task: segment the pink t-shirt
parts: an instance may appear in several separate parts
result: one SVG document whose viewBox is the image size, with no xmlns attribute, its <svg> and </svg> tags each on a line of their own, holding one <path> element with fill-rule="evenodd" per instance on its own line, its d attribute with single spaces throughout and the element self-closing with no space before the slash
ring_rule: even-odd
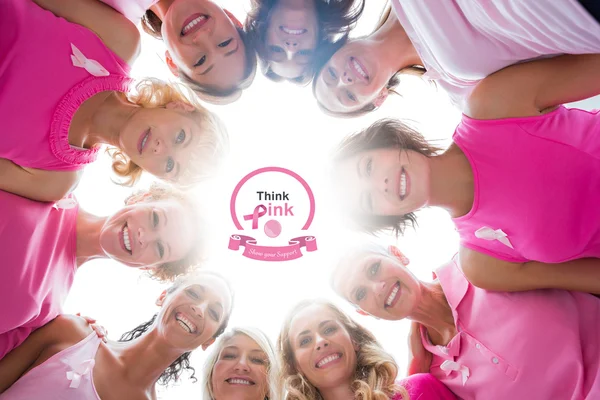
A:
<svg viewBox="0 0 600 400">
<path fill-rule="evenodd" d="M 160 0 L 100 0 L 104 3 L 110 6 L 117 11 L 123 15 L 128 19 L 135 24 L 139 22 L 146 11 Z"/>
<path fill-rule="evenodd" d="M 2 251 L 0 266 L 1 275 L 0 286 L 0 359 L 4 357 L 8 352 L 22 343 L 32 331 L 46 324 L 59 314 L 73 281 L 76 270 L 76 221 L 78 208 L 66 209 L 55 208 L 52 204 L 33 201 L 0 190 L 0 240 Z"/>
<path fill-rule="evenodd" d="M 474 200 L 472 209 L 465 216 L 453 219 L 461 239 L 461 246 L 510 262 L 523 262 L 532 260 L 549 263 L 557 263 L 585 257 L 600 257 L 600 113 L 560 107 L 554 111 L 540 116 L 494 120 L 475 120 L 464 116 L 453 136 L 453 140 L 464 152 L 472 167 L 474 179 Z"/>
<path fill-rule="evenodd" d="M 586 293 L 557 290 L 539 290 L 511 293 L 487 291 L 471 285 L 462 272 L 455 259 L 438 269 L 436 273 L 452 311 L 458 333 L 446 346 L 434 346 L 429 340 L 423 327 L 421 331 L 423 344 L 433 355 L 430 372 L 461 399 L 526 399 L 595 400 L 600 398 L 600 299 Z"/>
<path fill-rule="evenodd" d="M 70 347 L 55 354 L 43 363 L 29 371 L 0 396 L 0 400 L 16 400 L 33 399 L 56 400 L 100 400 L 93 381 L 93 368 L 95 364 L 95 357 L 102 340 L 93 332 L 84 339 Z"/>
<path fill-rule="evenodd" d="M 422 373 L 409 376 L 398 382 L 398 384 L 407 390 L 409 397 L 404 399 L 400 393 L 394 396 L 392 400 L 456 400 L 456 396 L 451 391 L 432 375 L 427 373 Z"/>
<path fill-rule="evenodd" d="M 84 27 L 69 22 L 39 7 L 31 0 L 1 0 L 0 5 L 0 97 L 0 158 L 6 158 L 21 166 L 49 170 L 77 170 L 96 159 L 98 148 L 84 150 L 70 146 L 68 140 L 69 127 L 73 116 L 83 102 L 99 92 L 111 90 L 126 92 L 130 82 L 128 65 L 120 59 L 91 31 Z M 77 56 L 77 63 L 81 65 L 92 65 L 94 60 L 108 72 L 109 76 L 95 76 L 85 68 L 74 65 L 73 55 Z M 76 53 L 72 46 L 79 50 L 83 57 Z M 95 69 L 88 67 L 97 74 Z"/>
<path fill-rule="evenodd" d="M 462 102 L 477 83 L 491 73 L 518 62 L 548 55 L 569 54 L 600 53 L 600 24 L 575 0 L 487 0 L 483 1 L 467 0 L 392 0 L 393 9 L 420 56 L 428 71 L 426 76 L 435 80 L 449 95 L 454 104 L 462 108 Z"/>
</svg>

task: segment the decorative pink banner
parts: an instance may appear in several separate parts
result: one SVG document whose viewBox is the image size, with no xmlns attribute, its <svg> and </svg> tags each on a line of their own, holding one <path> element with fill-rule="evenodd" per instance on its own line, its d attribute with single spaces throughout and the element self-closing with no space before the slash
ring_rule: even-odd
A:
<svg viewBox="0 0 600 400">
<path fill-rule="evenodd" d="M 257 245 L 257 240 L 251 237 L 242 235 L 231 235 L 228 248 L 235 251 L 239 250 L 240 246 L 246 247 L 242 255 L 251 259 L 265 261 L 285 261 L 297 259 L 302 256 L 301 248 L 305 247 L 307 252 L 317 251 L 317 247 L 316 238 L 312 236 L 305 236 L 294 238 L 289 241 L 289 245 L 285 246 L 263 246 Z"/>
</svg>

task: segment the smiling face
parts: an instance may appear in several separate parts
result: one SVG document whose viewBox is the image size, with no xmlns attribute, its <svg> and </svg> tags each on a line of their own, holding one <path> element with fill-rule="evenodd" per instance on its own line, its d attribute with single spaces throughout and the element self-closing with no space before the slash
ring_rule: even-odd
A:
<svg viewBox="0 0 600 400">
<path fill-rule="evenodd" d="M 192 117 L 196 114 L 189 111 L 183 111 L 179 109 L 158 107 L 160 108 L 139 108 L 127 122 L 120 133 L 119 146 L 132 161 L 150 174 L 165 180 L 177 182 L 188 168 L 193 159 L 194 150 L 199 141 L 200 136 L 204 134 L 196 121 Z"/>
<path fill-rule="evenodd" d="M 343 160 L 338 163 L 335 170 L 336 182 L 340 195 L 351 212 L 362 215 L 403 215 L 418 210 L 427 204 L 429 200 L 430 184 L 430 173 L 429 158 L 415 151 L 394 149 L 376 149 L 363 152 Z"/>
<path fill-rule="evenodd" d="M 107 219 L 100 233 L 100 244 L 106 255 L 128 266 L 135 267 L 155 268 L 165 263 L 177 261 L 186 257 L 190 252 L 194 243 L 196 229 L 190 219 L 189 213 L 180 203 L 173 201 L 160 201 L 129 205 Z"/>
<path fill-rule="evenodd" d="M 230 90 L 238 85 L 244 78 L 246 64 L 245 47 L 234 22 L 221 7 L 209 0 L 175 0 L 168 10 L 163 21 L 161 30 L 163 39 L 167 48 L 167 63 L 171 71 L 177 76 L 182 72 L 201 86 L 208 86 L 223 91 Z"/>
<path fill-rule="evenodd" d="M 371 253 L 363 253 L 362 255 L 345 260 L 336 270 L 333 277 L 333 289 L 341 296 L 364 311 L 374 316 L 388 320 L 399 320 L 407 317 L 415 310 L 420 301 L 421 295 L 421 284 L 402 263 L 401 258 Z"/>
<path fill-rule="evenodd" d="M 369 104 L 381 105 L 387 95 L 387 84 L 396 71 L 387 64 L 386 59 L 376 54 L 375 47 L 369 39 L 360 39 L 350 41 L 334 54 L 321 70 L 315 81 L 314 93 L 317 100 L 325 109 L 335 113 L 349 113 L 358 111 Z"/>
<path fill-rule="evenodd" d="M 222 400 L 263 400 L 268 392 L 268 385 L 267 378 L 269 361 L 267 355 L 256 342 L 245 334 L 237 334 L 224 343 L 213 369 L 212 380 L 212 387 L 215 399 Z"/>
<path fill-rule="evenodd" d="M 357 366 L 356 349 L 348 332 L 332 310 L 323 305 L 313 305 L 305 308 L 295 315 L 291 322 L 289 332 L 289 338 L 297 370 L 302 373 L 311 384 L 320 390 L 345 385 L 349 385 Z"/>
<path fill-rule="evenodd" d="M 185 351 L 193 350 L 201 345 L 205 348 L 214 341 L 214 336 L 228 316 L 231 305 L 232 294 L 223 279 L 209 275 L 201 275 L 186 282 L 170 294 L 164 293 L 156 304 L 163 306 L 157 318 L 157 334 L 162 337 L 173 347 Z"/>
<path fill-rule="evenodd" d="M 316 46 L 318 34 L 318 24 L 315 5 L 313 1 L 299 0 L 279 0 L 270 13 L 270 18 L 264 45 L 266 53 L 266 57 L 270 62 L 270 69 L 276 74 L 287 79 L 299 78 L 305 74 L 310 63 Z"/>
</svg>

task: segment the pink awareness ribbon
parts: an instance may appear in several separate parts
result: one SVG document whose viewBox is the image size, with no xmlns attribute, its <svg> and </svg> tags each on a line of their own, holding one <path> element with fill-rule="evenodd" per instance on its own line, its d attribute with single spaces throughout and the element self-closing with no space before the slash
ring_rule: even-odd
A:
<svg viewBox="0 0 600 400">
<path fill-rule="evenodd" d="M 513 247 L 511 243 L 508 238 L 507 234 L 500 229 L 495 230 L 491 228 L 487 227 L 482 227 L 474 233 L 477 238 L 491 241 L 496 240 L 512 249 Z"/>
<path fill-rule="evenodd" d="M 95 363 L 95 359 L 88 359 L 80 364 L 78 367 L 74 368 L 66 373 L 67 379 L 71 381 L 70 388 L 74 388 L 77 389 L 80 385 L 82 378 L 85 377 L 90 378 L 90 374 Z M 69 364 L 68 359 L 63 359 L 62 362 L 68 365 L 72 368 Z"/>
<path fill-rule="evenodd" d="M 252 228 L 253 230 L 258 229 L 258 219 L 263 216 L 267 214 L 267 208 L 263 205 L 259 205 L 257 206 L 256 206 L 252 214 L 245 215 L 243 216 L 244 220 L 252 220 Z"/>
<path fill-rule="evenodd" d="M 71 59 L 74 66 L 86 69 L 91 75 L 96 76 L 109 76 L 110 74 L 100 63 L 95 60 L 86 58 L 83 54 L 75 45 L 71 43 L 71 47 L 73 52 Z"/>
<path fill-rule="evenodd" d="M 464 386 L 466 382 L 470 375 L 469 368 L 454 361 L 446 360 L 441 364 L 440 369 L 446 372 L 448 376 L 452 370 L 461 373 L 462 379 L 462 385 Z"/>
</svg>

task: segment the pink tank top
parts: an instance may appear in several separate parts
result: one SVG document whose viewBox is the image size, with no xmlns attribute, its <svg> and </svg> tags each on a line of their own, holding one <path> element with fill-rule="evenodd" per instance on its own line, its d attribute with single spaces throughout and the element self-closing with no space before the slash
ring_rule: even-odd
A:
<svg viewBox="0 0 600 400">
<path fill-rule="evenodd" d="M 57 353 L 41 364 L 29 371 L 0 396 L 0 400 L 18 400 L 33 399 L 56 400 L 100 400 L 93 381 L 93 370 L 95 362 L 95 357 L 101 341 L 93 331 L 89 336 L 78 343 L 62 351 Z"/>
<path fill-rule="evenodd" d="M 115 91 L 126 92 L 131 81 L 128 75 L 130 67 L 113 53 L 93 32 L 84 27 L 69 22 L 37 6 L 33 1 L 15 0 L 1 0 L 0 5 L 0 98 L 0 157 L 8 159 L 21 166 L 49 170 L 71 171 L 80 169 L 86 164 L 95 160 L 99 148 L 86 150 L 74 148 L 68 143 L 68 132 L 72 117 L 83 102 L 101 91 Z"/>
<path fill-rule="evenodd" d="M 24 341 L 31 332 L 49 322 L 61 313 L 61 309 L 72 284 L 76 268 L 76 223 L 78 208 L 65 209 L 55 208 L 52 204 L 34 201 L 9 193 L 0 191 L 0 241 L 2 249 L 0 268 L 0 359 Z"/>
<path fill-rule="evenodd" d="M 475 189 L 473 207 L 469 213 L 453 220 L 460 235 L 462 246 L 510 262 L 522 262 L 533 260 L 548 263 L 557 263 L 585 257 L 600 257 L 600 116 L 597 111 L 592 112 L 562 107 L 541 116 L 495 120 L 475 120 L 464 116 L 453 136 L 453 140 L 464 152 L 472 167 Z"/>
<path fill-rule="evenodd" d="M 148 9 L 158 2 L 160 0 L 100 0 L 104 3 L 110 6 L 117 11 L 123 15 L 128 19 L 135 24 L 137 24 Z"/>
</svg>

